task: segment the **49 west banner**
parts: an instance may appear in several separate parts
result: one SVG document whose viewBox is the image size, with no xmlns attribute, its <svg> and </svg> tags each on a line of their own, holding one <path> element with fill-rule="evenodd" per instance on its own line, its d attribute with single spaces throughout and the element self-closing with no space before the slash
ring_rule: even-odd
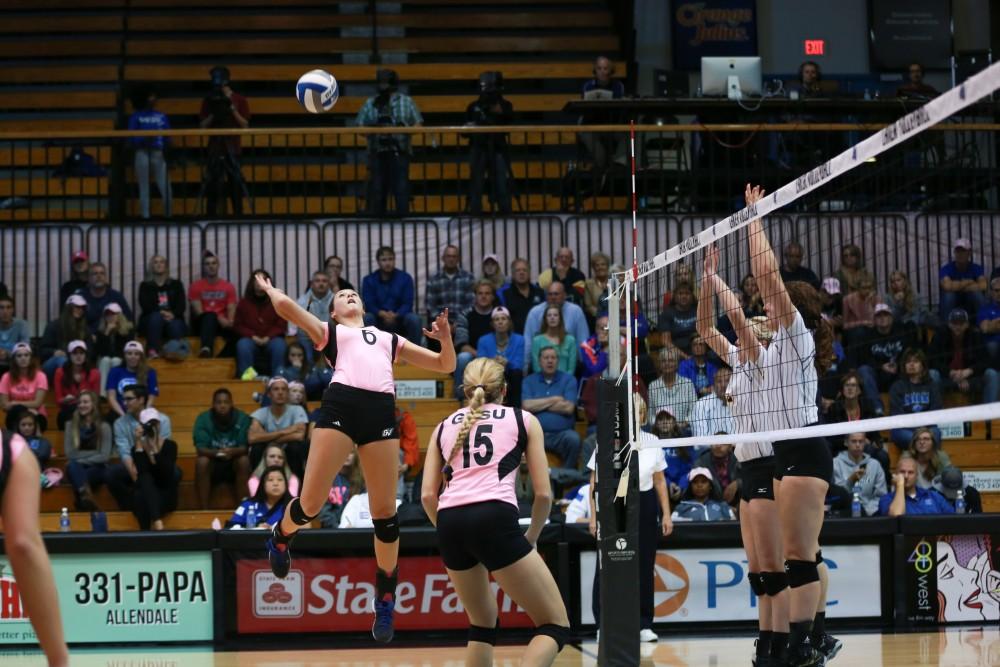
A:
<svg viewBox="0 0 1000 667">
<path fill-rule="evenodd" d="M 913 623 L 930 624 L 976 621 L 1000 621 L 1000 534 L 982 534 L 978 535 L 949 535 L 907 538 L 906 580 L 907 584 L 907 619 Z"/>
</svg>

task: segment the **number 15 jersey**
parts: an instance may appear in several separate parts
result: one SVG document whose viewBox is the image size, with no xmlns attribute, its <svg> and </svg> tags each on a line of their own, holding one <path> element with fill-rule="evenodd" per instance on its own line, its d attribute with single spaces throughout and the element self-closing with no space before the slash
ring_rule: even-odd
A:
<svg viewBox="0 0 1000 667">
<path fill-rule="evenodd" d="M 466 445 L 447 462 L 453 469 L 453 478 L 439 497 L 439 509 L 495 500 L 503 501 L 518 507 L 515 489 L 516 473 L 527 445 L 527 430 L 525 419 L 534 417 L 518 408 L 489 403 L 483 405 L 481 418 L 472 426 Z M 443 421 L 437 433 L 436 444 L 445 459 L 449 456 L 469 408 L 464 408 L 457 411 Z"/>
</svg>

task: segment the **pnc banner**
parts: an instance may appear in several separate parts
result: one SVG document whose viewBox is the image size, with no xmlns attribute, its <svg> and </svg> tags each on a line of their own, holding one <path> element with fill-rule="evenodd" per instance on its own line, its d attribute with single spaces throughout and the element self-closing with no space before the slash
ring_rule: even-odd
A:
<svg viewBox="0 0 1000 667">
<path fill-rule="evenodd" d="M 702 57 L 723 56 L 758 56 L 757 35 L 756 0 L 679 0 L 673 3 L 672 32 L 675 69 L 683 71 L 699 70 Z"/>
<path fill-rule="evenodd" d="M 236 561 L 237 589 L 237 630 L 240 634 L 367 631 L 371 628 L 374 591 L 374 561 L 370 558 L 296 558 L 287 577 L 283 580 L 275 579 L 266 560 L 240 560 Z M 463 629 L 468 627 L 468 619 L 439 557 L 404 557 L 400 557 L 395 612 L 395 627 L 400 630 Z M 501 627 L 532 627 L 531 619 L 492 583 L 497 596 Z"/>
<path fill-rule="evenodd" d="M 176 641 L 209 641 L 214 639 L 214 603 L 211 553 L 207 552 L 138 553 L 123 554 L 55 554 L 51 558 L 67 642 L 73 643 L 122 643 Z M 7 560 L 0 558 L 0 644 L 36 643 L 37 639 L 20 599 L 20 589 Z"/>
<path fill-rule="evenodd" d="M 654 596 L 655 622 L 691 622 L 757 620 L 756 598 L 748 585 L 746 555 L 741 549 L 674 549 L 658 551 L 654 571 Z M 832 618 L 880 617 L 882 612 L 879 547 L 875 545 L 823 546 L 823 555 L 830 572 L 830 583 L 827 615 Z M 595 624 L 590 603 L 594 579 L 595 551 L 580 553 L 581 624 Z"/>
<path fill-rule="evenodd" d="M 1000 621 L 1000 534 L 979 535 L 949 535 L 907 538 L 906 581 L 907 619 L 918 624 L 931 624 L 978 621 Z"/>
</svg>

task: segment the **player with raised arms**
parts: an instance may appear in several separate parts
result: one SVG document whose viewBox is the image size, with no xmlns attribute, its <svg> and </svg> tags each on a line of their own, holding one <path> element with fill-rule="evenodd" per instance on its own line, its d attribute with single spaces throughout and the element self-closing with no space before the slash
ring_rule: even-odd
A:
<svg viewBox="0 0 1000 667">
<path fill-rule="evenodd" d="M 764 431 L 803 428 L 818 423 L 817 388 L 818 372 L 825 372 L 834 359 L 832 328 L 822 317 L 821 300 L 816 289 L 804 282 L 784 282 L 779 271 L 779 263 L 764 232 L 761 219 L 750 220 L 748 228 L 751 269 L 760 290 L 769 327 L 774 333 L 773 341 L 760 354 L 761 381 L 754 405 L 758 429 Z M 832 455 L 824 439 L 816 436 L 774 442 L 774 493 L 777 505 L 789 588 L 789 640 L 787 664 L 793 667 L 807 667 L 826 664 L 821 648 L 835 653 L 839 646 L 819 646 L 812 643 L 825 643 L 826 634 L 814 632 L 813 621 L 825 617 L 817 610 L 823 597 L 819 564 L 823 562 L 818 541 L 825 513 L 825 497 L 832 478 Z M 765 193 L 761 187 L 747 184 L 745 194 L 747 205 L 755 204 Z"/>
<path fill-rule="evenodd" d="M 19 435 L 6 430 L 0 430 L 0 512 L 3 520 L 4 552 L 12 567 L 24 614 L 30 621 L 50 667 L 68 667 L 69 655 L 63 632 L 58 595 L 50 560 L 40 533 L 39 521 L 40 511 L 40 470 L 35 456 L 30 453 L 27 442 Z"/>
<path fill-rule="evenodd" d="M 364 475 L 374 527 L 374 548 L 376 563 L 373 638 L 383 643 L 391 641 L 393 634 L 393 613 L 398 572 L 399 525 L 395 511 L 400 447 L 395 415 L 395 388 L 392 367 L 397 358 L 430 371 L 452 373 L 457 364 L 446 310 L 438 316 L 424 335 L 441 343 L 441 352 L 433 352 L 393 334 L 363 325 L 363 302 L 356 291 L 347 289 L 337 292 L 331 305 L 330 322 L 322 322 L 274 286 L 264 274 L 255 273 L 257 284 L 266 292 L 279 315 L 304 330 L 333 370 L 331 382 L 324 393 L 320 413 L 311 441 L 311 449 L 300 496 L 291 500 L 281 522 L 275 525 L 267 546 L 272 572 L 281 579 L 288 575 L 291 562 L 289 545 L 296 532 L 317 517 L 329 493 L 330 484 L 356 445 Z"/>
<path fill-rule="evenodd" d="M 756 644 L 755 667 L 783 663 L 789 630 L 788 577 L 783 567 L 781 533 L 773 486 L 774 452 L 771 442 L 745 441 L 735 444 L 735 456 L 740 462 L 740 530 L 748 561 L 748 581 L 758 600 L 759 634 Z M 707 248 L 697 307 L 697 331 L 713 351 L 731 367 L 732 374 L 726 393 L 737 433 L 750 434 L 762 430 L 755 414 L 755 402 L 762 383 L 761 357 L 774 336 L 764 317 L 746 318 L 738 298 L 718 274 L 719 252 L 715 245 Z M 714 325 L 716 295 L 737 336 L 738 347 L 729 342 Z"/>
<path fill-rule="evenodd" d="M 499 622 L 496 594 L 490 586 L 490 574 L 514 602 L 526 611 L 537 628 L 519 664 L 534 667 L 550 666 L 569 637 L 569 620 L 560 592 L 547 566 L 534 548 L 550 511 L 552 495 L 542 429 L 534 414 L 502 405 L 505 396 L 504 367 L 493 359 L 483 357 L 472 360 L 463 373 L 463 389 L 469 404 L 448 417 L 435 429 L 427 449 L 421 493 L 422 502 L 438 533 L 440 554 L 452 583 L 468 615 L 470 625 L 464 665 L 472 667 L 492 667 Z M 515 482 L 521 458 L 525 455 L 534 493 L 530 525 L 524 534 L 519 526 Z"/>
</svg>

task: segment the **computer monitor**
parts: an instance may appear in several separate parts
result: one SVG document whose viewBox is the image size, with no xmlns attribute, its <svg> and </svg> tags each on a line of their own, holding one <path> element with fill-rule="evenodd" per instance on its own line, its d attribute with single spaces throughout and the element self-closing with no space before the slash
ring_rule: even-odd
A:
<svg viewBox="0 0 1000 667">
<path fill-rule="evenodd" d="M 702 92 L 704 96 L 718 96 L 736 99 L 749 96 L 760 96 L 762 90 L 761 57 L 702 57 L 701 62 L 701 80 Z M 736 77 L 731 86 L 730 77 Z"/>
</svg>

